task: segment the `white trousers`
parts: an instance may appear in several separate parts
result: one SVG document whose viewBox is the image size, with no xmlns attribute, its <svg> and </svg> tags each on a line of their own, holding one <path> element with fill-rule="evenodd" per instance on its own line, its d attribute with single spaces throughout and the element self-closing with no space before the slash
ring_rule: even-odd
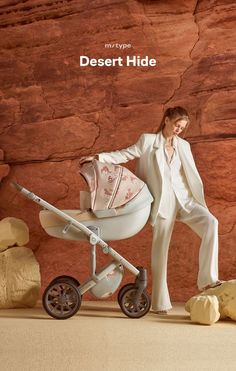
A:
<svg viewBox="0 0 236 371">
<path fill-rule="evenodd" d="M 152 310 L 167 310 L 172 308 L 167 283 L 167 265 L 169 245 L 175 221 L 177 220 L 186 224 L 202 239 L 199 254 L 199 268 L 197 285 L 199 289 L 217 281 L 218 277 L 218 221 L 209 211 L 209 210 L 197 203 L 195 203 L 194 207 L 190 213 L 187 213 L 179 204 L 173 191 L 171 190 L 168 195 L 169 213 L 167 218 L 165 219 L 158 217 L 153 228 L 152 259 L 151 261 L 152 269 Z"/>
</svg>

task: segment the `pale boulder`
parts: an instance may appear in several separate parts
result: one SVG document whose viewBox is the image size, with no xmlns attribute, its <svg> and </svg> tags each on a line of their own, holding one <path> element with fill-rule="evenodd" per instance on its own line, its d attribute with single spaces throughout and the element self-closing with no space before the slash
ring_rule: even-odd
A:
<svg viewBox="0 0 236 371">
<path fill-rule="evenodd" d="M 210 296 L 212 299 L 213 297 L 217 298 L 220 316 L 220 320 L 227 317 L 230 318 L 236 322 L 236 280 L 229 280 L 214 288 L 209 289 L 203 292 L 197 296 L 191 297 L 185 305 L 185 309 L 189 312 L 192 320 L 192 317 L 193 305 L 197 298 L 201 298 L 200 300 L 207 302 Z M 202 306 L 199 310 L 199 314 L 197 314 L 198 321 L 194 322 L 204 323 L 199 321 L 204 321 L 205 316 L 208 316 L 207 312 L 209 309 L 206 304 L 206 307 Z M 195 313 L 193 316 L 195 319 Z"/>
<path fill-rule="evenodd" d="M 0 221 L 0 252 L 4 251 L 9 247 L 16 245 L 17 246 L 23 246 L 29 242 L 29 229 L 25 222 L 23 220 L 13 217 L 6 217 Z"/>
<path fill-rule="evenodd" d="M 228 302 L 224 307 L 224 312 L 225 316 L 230 318 L 235 321 L 236 321 L 236 297 L 231 297 L 231 298 Z"/>
<path fill-rule="evenodd" d="M 219 303 L 219 309 L 221 316 L 221 318 L 225 318 L 228 317 L 234 320 L 236 320 L 236 280 L 229 280 L 217 287 L 212 289 L 209 289 L 202 293 L 204 295 L 216 295 L 218 299 Z"/>
<path fill-rule="evenodd" d="M 31 249 L 24 247 L 12 247 L 0 254 L 0 308 L 9 308 L 32 307 L 36 304 L 38 298 L 40 286 L 40 274 L 39 265 Z"/>
<path fill-rule="evenodd" d="M 220 317 L 219 306 L 218 298 L 214 295 L 210 296 L 207 295 L 203 296 L 199 295 L 201 296 L 196 296 L 191 298 L 186 304 L 186 308 L 190 313 L 191 320 L 194 322 L 207 325 L 211 325 L 218 321 Z"/>
</svg>

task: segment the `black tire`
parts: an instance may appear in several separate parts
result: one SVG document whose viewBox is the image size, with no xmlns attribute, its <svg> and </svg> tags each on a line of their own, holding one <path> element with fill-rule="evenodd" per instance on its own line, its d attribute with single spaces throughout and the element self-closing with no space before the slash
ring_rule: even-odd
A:
<svg viewBox="0 0 236 371">
<path fill-rule="evenodd" d="M 123 292 L 125 292 L 127 288 L 132 288 L 134 287 L 134 283 L 129 283 L 127 284 L 120 288 L 120 289 L 117 296 L 117 300 L 120 306 L 121 300 L 121 298 L 123 294 Z"/>
<path fill-rule="evenodd" d="M 140 318 L 147 314 L 150 308 L 151 304 L 151 300 L 149 294 L 144 290 L 139 299 L 137 303 L 136 302 L 136 297 L 138 288 L 134 287 L 130 288 L 131 287 L 127 287 L 127 288 L 123 290 L 120 300 L 120 305 L 121 309 L 125 315 L 131 318 Z"/>
<path fill-rule="evenodd" d="M 44 292 L 42 300 L 44 309 L 52 317 L 58 319 L 67 319 L 71 317 L 76 314 L 79 309 L 81 305 L 81 296 L 77 286 L 73 282 L 68 280 L 63 280 L 61 277 L 58 281 L 54 280 L 48 285 Z"/>
<path fill-rule="evenodd" d="M 58 284 L 60 279 L 61 281 L 62 282 L 70 282 L 74 283 L 78 288 L 80 285 L 80 284 L 78 280 L 71 276 L 65 275 L 61 275 L 56 277 L 49 283 L 51 284 L 55 282 L 58 282 Z"/>
</svg>

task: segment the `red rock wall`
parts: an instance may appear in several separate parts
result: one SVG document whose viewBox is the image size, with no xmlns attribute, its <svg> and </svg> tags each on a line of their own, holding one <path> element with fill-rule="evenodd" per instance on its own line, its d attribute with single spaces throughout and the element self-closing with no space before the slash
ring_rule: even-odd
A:
<svg viewBox="0 0 236 371">
<path fill-rule="evenodd" d="M 186 137 L 192 144 L 192 149 L 205 186 L 206 197 L 210 210 L 218 217 L 220 224 L 220 251 L 219 255 L 220 277 L 227 280 L 236 277 L 235 230 L 235 127 L 236 111 L 234 102 L 236 93 L 235 56 L 236 37 L 235 32 L 236 6 L 234 1 L 224 0 L 178 0 L 174 1 L 116 0 L 80 0 L 62 1 L 30 0 L 22 2 L 3 0 L 0 7 L 0 82 L 0 147 L 5 153 L 0 166 L 10 165 L 10 173 L 0 184 L 0 217 L 13 216 L 24 219 L 30 227 L 31 237 L 30 247 L 34 250 L 41 267 L 43 289 L 56 274 L 71 274 L 83 281 L 89 276 L 89 244 L 68 242 L 51 238 L 40 227 L 38 217 L 39 207 L 24 198 L 8 185 L 11 179 L 15 180 L 59 208 L 79 208 L 79 191 L 85 186 L 78 172 L 78 160 L 80 156 L 124 147 L 135 142 L 142 132 L 155 132 L 165 108 L 179 103 L 189 110 L 192 122 Z M 172 300 L 184 301 L 197 292 L 196 286 L 199 240 L 185 225 L 176 224 L 169 255 L 169 284 Z M 104 43 L 132 43 L 132 52 L 112 51 L 113 57 L 130 54 L 158 58 L 158 68 L 80 68 L 78 56 L 106 57 L 111 56 L 111 50 L 104 49 Z M 151 227 L 147 225 L 138 235 L 129 239 L 112 243 L 113 247 L 135 265 L 143 264 L 150 271 Z M 99 266 L 107 261 L 107 257 L 99 256 Z M 134 278 L 128 273 L 125 278 L 125 283 Z M 149 290 L 152 278 L 149 274 Z M 128 167 L 135 169 L 133 162 Z"/>
</svg>

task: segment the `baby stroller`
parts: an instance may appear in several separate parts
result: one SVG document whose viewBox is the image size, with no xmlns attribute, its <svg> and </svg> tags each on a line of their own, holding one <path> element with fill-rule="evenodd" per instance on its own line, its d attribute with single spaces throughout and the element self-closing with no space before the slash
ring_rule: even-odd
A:
<svg viewBox="0 0 236 371">
<path fill-rule="evenodd" d="M 139 318 L 143 316 L 149 311 L 151 302 L 150 297 L 146 291 L 147 283 L 147 273 L 143 267 L 135 267 L 113 249 L 106 241 L 119 240 L 133 236 L 141 230 L 148 220 L 153 199 L 145 183 L 138 178 L 127 169 L 119 165 L 107 164 L 95 160 L 82 166 L 80 172 L 87 182 L 91 193 L 80 191 L 80 210 L 59 210 L 38 196 L 13 181 L 13 185 L 24 195 L 44 208 L 39 214 L 40 223 L 46 232 L 51 236 L 68 240 L 88 240 L 91 246 L 91 275 L 86 282 L 80 283 L 74 278 L 70 276 L 59 276 L 54 278 L 46 288 L 43 295 L 43 307 L 49 315 L 57 319 L 66 319 L 76 314 L 81 305 L 82 295 L 89 290 L 96 298 L 106 298 L 113 294 L 119 286 L 123 277 L 125 267 L 136 276 L 135 282 L 126 284 L 118 292 L 118 302 L 123 313 L 131 318 Z M 113 260 L 106 265 L 100 272 L 96 271 L 96 245 L 101 247 L 103 253 L 112 256 Z"/>
</svg>

